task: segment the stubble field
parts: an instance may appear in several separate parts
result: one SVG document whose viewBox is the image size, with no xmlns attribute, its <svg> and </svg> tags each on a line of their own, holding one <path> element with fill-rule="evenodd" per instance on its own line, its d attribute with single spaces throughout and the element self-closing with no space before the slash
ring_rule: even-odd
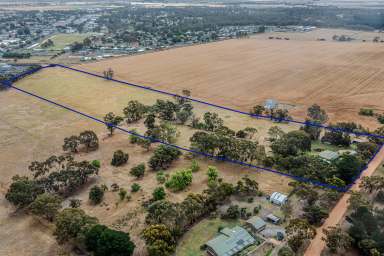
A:
<svg viewBox="0 0 384 256">
<path fill-rule="evenodd" d="M 291 112 L 297 118 L 304 119 L 307 107 L 316 102 L 327 110 L 332 121 L 357 121 L 368 126 L 373 129 L 378 126 L 377 120 L 360 117 L 357 113 L 361 107 L 368 107 L 384 112 L 384 88 L 382 84 L 384 77 L 384 68 L 382 64 L 384 57 L 383 45 L 369 42 L 364 43 L 360 41 L 350 42 L 316 41 L 317 37 L 330 37 L 330 33 L 343 34 L 347 31 L 326 30 L 319 33 L 306 34 L 292 33 L 281 33 L 283 35 L 296 37 L 296 40 L 268 40 L 268 34 L 248 39 L 238 40 L 230 40 L 203 45 L 174 49 L 166 51 L 130 57 L 112 59 L 77 66 L 81 69 L 97 72 L 101 72 L 111 66 L 115 72 L 116 77 L 124 80 L 174 92 L 178 92 L 182 89 L 190 89 L 195 97 L 219 104 L 248 111 L 252 105 L 263 103 L 267 99 L 272 98 L 284 103 L 292 104 L 296 106 Z M 361 37 L 373 35 L 361 33 Z"/>
</svg>

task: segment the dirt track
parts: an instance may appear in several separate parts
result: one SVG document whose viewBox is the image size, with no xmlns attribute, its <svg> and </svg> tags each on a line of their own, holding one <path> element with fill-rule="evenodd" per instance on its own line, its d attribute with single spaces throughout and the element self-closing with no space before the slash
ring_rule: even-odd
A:
<svg viewBox="0 0 384 256">
<path fill-rule="evenodd" d="M 308 106 L 316 102 L 327 109 L 333 121 L 359 121 L 373 128 L 379 125 L 375 119 L 363 118 L 357 114 L 361 107 L 370 107 L 380 110 L 384 110 L 384 88 L 382 84 L 384 77 L 384 67 L 382 63 L 384 56 L 382 44 L 356 42 L 352 43 L 287 40 L 271 40 L 260 38 L 231 40 L 208 44 L 181 48 L 129 57 L 124 57 L 80 65 L 78 68 L 101 73 L 109 67 L 114 69 L 116 77 L 124 80 L 170 91 L 180 93 L 182 89 L 189 88 L 192 92 L 192 96 L 212 102 L 245 110 L 249 110 L 251 106 L 270 98 L 274 98 L 280 101 L 297 105 L 293 114 L 303 119 Z"/>
<path fill-rule="evenodd" d="M 340 223 L 345 215 L 348 205 L 347 201 L 350 197 L 350 193 L 345 193 L 330 213 L 328 218 L 322 226 L 317 229 L 317 233 L 316 237 L 312 240 L 310 245 L 306 251 L 304 256 L 316 256 L 321 255 L 321 253 L 325 247 L 325 244 L 322 240 L 323 234 L 322 230 L 328 228 L 326 227 L 334 226 Z M 372 162 L 368 166 L 368 167 L 364 172 L 362 176 L 371 176 L 379 166 L 384 160 L 384 147 L 383 147 Z M 360 190 L 359 186 L 360 182 L 357 182 L 352 188 L 355 192 Z"/>
</svg>

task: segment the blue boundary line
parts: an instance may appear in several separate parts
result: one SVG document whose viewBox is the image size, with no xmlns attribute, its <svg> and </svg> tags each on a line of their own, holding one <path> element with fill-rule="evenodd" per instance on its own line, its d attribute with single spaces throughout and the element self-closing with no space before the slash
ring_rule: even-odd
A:
<svg viewBox="0 0 384 256">
<path fill-rule="evenodd" d="M 315 127 L 322 128 L 333 131 L 338 132 L 342 132 L 359 136 L 375 137 L 376 138 L 384 139 L 384 136 L 369 133 L 353 132 L 349 131 L 345 129 L 332 127 L 308 121 L 302 121 L 280 118 L 276 118 L 270 115 L 257 115 L 227 107 L 211 103 L 197 99 L 183 96 L 165 91 L 156 89 L 150 87 L 132 83 L 120 80 L 114 79 L 105 78 L 104 76 L 86 71 L 81 70 L 59 64 L 52 64 L 46 67 L 53 67 L 57 66 L 63 68 L 89 75 L 107 80 L 113 81 L 118 83 L 146 90 L 174 97 L 178 97 L 206 105 L 245 115 L 258 118 L 268 119 L 273 121 L 293 123 L 301 125 L 307 125 Z"/>
<path fill-rule="evenodd" d="M 341 192 L 345 192 L 349 190 L 366 169 L 371 161 L 373 160 L 384 145 L 384 144 L 380 145 L 374 155 L 370 158 L 368 162 L 362 169 L 352 183 L 344 187 L 339 187 L 328 184 L 310 179 L 293 175 L 268 168 L 254 165 L 240 161 L 217 156 L 198 151 L 193 150 L 155 139 L 133 132 L 121 127 L 113 125 L 95 117 L 72 108 L 48 99 L 28 91 L 22 89 L 12 85 L 13 82 L 18 80 L 21 78 L 34 73 L 43 68 L 53 67 L 58 66 L 63 67 L 80 72 L 105 79 L 104 77 L 99 75 L 90 73 L 85 71 L 82 71 L 56 64 L 54 64 L 47 66 L 29 70 L 13 77 L 10 80 L 2 81 L 2 84 L 10 88 L 12 88 L 27 95 L 31 96 L 80 115 L 97 122 L 109 126 L 111 126 L 121 131 L 141 138 L 148 139 L 161 144 L 179 149 L 184 151 L 214 159 L 221 161 L 224 161 L 245 166 L 251 168 L 270 172 L 291 178 L 301 182 L 310 183 L 314 185 L 337 190 Z M 249 115 L 252 116 L 259 117 L 259 116 L 216 105 L 201 101 L 154 89 L 132 84 L 133 86 L 150 90 L 173 96 L 182 97 L 189 100 L 225 109 L 231 111 Z M 131 84 L 126 82 L 112 79 L 107 79 L 109 80 L 131 85 Z M 295 121 L 296 123 L 307 124 L 306 122 Z M 336 129 L 329 127 L 333 130 L 339 131 L 343 129 Z M 384 136 L 373 136 L 377 138 L 384 138 Z M 317 127 L 327 128 L 325 127 L 319 126 Z M 286 120 L 291 122 L 290 120 Z"/>
</svg>

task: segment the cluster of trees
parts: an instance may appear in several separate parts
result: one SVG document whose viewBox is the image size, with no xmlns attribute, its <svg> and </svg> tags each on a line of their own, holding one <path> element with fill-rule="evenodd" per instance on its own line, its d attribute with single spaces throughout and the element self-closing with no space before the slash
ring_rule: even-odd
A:
<svg viewBox="0 0 384 256">
<path fill-rule="evenodd" d="M 2 57 L 8 59 L 26 59 L 31 57 L 31 53 L 12 52 L 7 52 L 3 53 Z"/>
<path fill-rule="evenodd" d="M 135 248 L 135 244 L 131 241 L 128 233 L 123 232 L 111 229 L 103 225 L 98 224 L 98 220 L 96 218 L 88 216 L 83 210 L 76 208 L 67 208 L 57 214 L 55 224 L 56 228 L 54 234 L 58 242 L 62 244 L 68 242 L 74 243 L 79 248 L 91 252 L 96 256 L 105 256 L 132 255 Z"/>
<path fill-rule="evenodd" d="M 87 152 L 97 150 L 99 146 L 99 141 L 97 135 L 92 131 L 86 130 L 88 131 L 81 132 L 79 136 L 74 135 L 69 137 L 64 138 L 64 143 L 62 147 L 64 152 L 65 151 L 73 153 L 77 153 L 79 150 L 79 146 L 82 145 L 85 149 Z"/>
<path fill-rule="evenodd" d="M 179 237 L 192 225 L 202 218 L 216 211 L 217 207 L 229 201 L 230 195 L 247 196 L 254 196 L 259 192 L 257 182 L 246 177 L 238 181 L 237 185 L 226 183 L 217 178 L 217 171 L 214 167 L 210 169 L 215 169 L 215 174 L 211 174 L 211 182 L 208 183 L 208 188 L 201 194 L 189 194 L 181 203 L 173 203 L 164 199 L 164 196 L 159 200 L 155 200 L 147 207 L 148 213 L 146 217 L 146 222 L 149 226 L 144 230 L 143 235 L 145 241 L 150 255 L 170 255 L 174 252 L 176 243 Z M 162 240 L 160 234 L 164 234 L 168 238 L 163 242 L 157 240 Z"/>
<path fill-rule="evenodd" d="M 76 162 L 71 155 L 64 155 L 60 156 L 50 156 L 47 160 L 40 162 L 36 161 L 32 162 L 29 168 L 33 175 L 33 180 L 25 176 L 15 176 L 12 178 L 12 182 L 6 194 L 6 199 L 16 206 L 19 207 L 25 207 L 32 203 L 40 194 L 47 193 L 57 194 L 61 196 L 65 197 L 72 193 L 86 183 L 90 177 L 98 174 L 99 168 L 86 161 Z"/>
<path fill-rule="evenodd" d="M 372 202 L 368 200 L 364 194 L 355 192 L 351 196 L 349 200 L 349 208 L 353 212 L 347 217 L 351 225 L 348 231 L 349 236 L 352 238 L 352 245 L 360 251 L 361 255 L 373 256 L 374 255 L 380 255 L 384 253 L 384 245 L 383 241 L 384 233 L 384 210 L 380 208 L 374 208 Z M 383 177 L 373 176 L 364 178 L 361 185 L 363 189 L 369 193 L 376 193 L 377 196 L 381 190 L 382 192 L 384 181 Z"/>
<path fill-rule="evenodd" d="M 180 203 L 172 203 L 166 200 L 160 200 L 154 202 L 148 206 L 148 213 L 146 219 L 147 224 L 149 224 L 148 230 L 156 229 L 156 225 L 164 225 L 166 229 L 171 234 L 172 239 L 167 240 L 168 242 L 164 244 L 158 242 L 155 251 L 152 247 L 154 246 L 153 240 L 149 241 L 146 238 L 148 249 L 150 255 L 171 255 L 174 251 L 177 239 L 194 223 L 215 210 L 217 206 L 226 202 L 230 195 L 234 194 L 234 188 L 232 184 L 221 182 L 217 182 L 209 185 L 208 189 L 203 192 L 203 194 L 190 194 Z M 160 254 L 160 251 L 165 252 Z"/>
<path fill-rule="evenodd" d="M 339 199 L 341 195 L 341 193 L 334 190 L 321 191 L 324 193 L 319 193 L 313 186 L 297 182 L 293 182 L 290 184 L 294 187 L 293 191 L 301 200 L 302 204 L 302 215 L 295 219 L 291 219 L 286 229 L 288 244 L 289 247 L 284 248 L 279 255 L 284 256 L 299 255 L 304 248 L 307 242 L 315 236 L 316 232 L 315 227 L 321 226 L 323 222 L 328 216 L 329 211 L 332 209 Z M 290 218 L 293 209 L 289 202 L 281 209 L 284 211 L 286 218 Z"/>
<path fill-rule="evenodd" d="M 323 229 L 324 237 L 322 237 L 322 240 L 325 241 L 326 245 L 330 250 L 331 253 L 335 254 L 340 250 L 344 249 L 345 250 L 351 247 L 354 240 L 353 239 L 348 233 L 341 229 L 341 228 L 338 224 L 337 226 L 333 226 L 326 228 L 328 229 Z"/>
<path fill-rule="evenodd" d="M 351 143 L 349 132 L 355 132 L 364 130 L 361 126 L 354 123 L 339 123 L 330 126 L 335 130 L 327 130 L 321 138 L 321 128 L 313 125 L 322 125 L 329 119 L 325 111 L 315 104 L 308 109 L 306 124 L 299 130 L 286 133 L 276 126 L 269 129 L 269 139 L 273 155 L 264 159 L 264 165 L 269 166 L 275 166 L 279 169 L 297 176 L 310 178 L 336 186 L 344 186 L 352 182 L 359 173 L 364 165 L 374 154 L 378 148 L 375 142 L 365 142 L 357 144 L 357 155 L 347 154 L 341 155 L 338 159 L 329 162 L 325 161 L 318 156 L 306 153 L 311 151 L 312 142 L 320 139 L 324 143 L 328 143 L 334 145 L 348 147 Z"/>
<path fill-rule="evenodd" d="M 258 115 L 263 115 L 268 116 L 273 120 L 277 122 L 282 122 L 288 120 L 292 119 L 291 118 L 289 115 L 289 111 L 286 109 L 274 108 L 268 109 L 261 105 L 255 105 L 250 111 L 251 114 Z"/>
<path fill-rule="evenodd" d="M 200 131 L 194 134 L 190 139 L 191 143 L 191 149 L 200 152 L 219 157 L 225 159 L 237 160 L 245 162 L 252 162 L 255 160 L 262 161 L 266 156 L 266 154 L 264 146 L 258 145 L 258 142 L 249 140 L 236 138 L 234 135 L 226 135 L 219 131 L 211 133 Z"/>
<path fill-rule="evenodd" d="M 384 115 L 382 114 L 375 113 L 373 109 L 363 108 L 361 108 L 359 112 L 359 115 L 367 116 L 372 117 L 376 117 L 378 122 L 382 124 L 384 124 Z"/>
<path fill-rule="evenodd" d="M 103 71 L 103 76 L 107 79 L 112 79 L 114 75 L 114 71 L 110 68 L 107 70 Z"/>
</svg>

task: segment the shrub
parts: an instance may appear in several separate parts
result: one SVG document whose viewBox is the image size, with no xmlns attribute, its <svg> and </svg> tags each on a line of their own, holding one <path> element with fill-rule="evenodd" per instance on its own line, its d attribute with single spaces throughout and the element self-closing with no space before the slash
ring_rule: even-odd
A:
<svg viewBox="0 0 384 256">
<path fill-rule="evenodd" d="M 85 240 L 85 244 L 88 250 L 94 252 L 94 256 L 117 256 L 124 255 L 128 256 L 132 255 L 135 247 L 134 243 L 130 239 L 129 234 L 121 231 L 117 231 L 109 228 L 105 226 L 97 224 L 92 227 L 86 234 Z"/>
<path fill-rule="evenodd" d="M 236 137 L 240 138 L 244 138 L 248 135 L 247 134 L 244 130 L 240 130 L 236 133 Z"/>
<path fill-rule="evenodd" d="M 166 177 L 163 171 L 159 171 L 156 175 L 156 180 L 157 178 L 158 183 L 162 184 L 165 183 L 166 179 Z"/>
<path fill-rule="evenodd" d="M 199 171 L 200 167 L 197 161 L 196 160 L 192 160 L 191 166 L 190 168 L 192 172 L 196 172 Z"/>
<path fill-rule="evenodd" d="M 369 109 L 361 108 L 359 112 L 359 115 L 368 116 L 373 116 L 374 114 L 374 113 L 373 109 Z"/>
<path fill-rule="evenodd" d="M 79 208 L 81 205 L 81 200 L 79 199 L 71 199 L 70 202 L 70 204 L 69 204 L 71 208 Z"/>
<path fill-rule="evenodd" d="M 152 194 L 154 202 L 155 201 L 161 200 L 165 199 L 166 195 L 166 193 L 163 187 L 159 187 L 155 188 Z"/>
<path fill-rule="evenodd" d="M 134 192 L 132 193 L 137 192 L 141 189 L 141 186 L 139 184 L 135 183 L 133 183 L 131 187 L 131 192 Z"/>
<path fill-rule="evenodd" d="M 222 218 L 227 219 L 235 219 L 239 218 L 240 214 L 240 210 L 238 205 L 230 205 L 225 214 L 222 215 Z"/>
<path fill-rule="evenodd" d="M 149 159 L 149 160 L 148 164 L 151 169 L 156 171 L 159 170 L 164 169 L 162 170 L 168 169 L 170 165 L 174 160 L 178 159 L 181 154 L 180 150 L 169 146 L 161 145 L 155 149 L 153 156 Z"/>
<path fill-rule="evenodd" d="M 142 163 L 136 166 L 131 169 L 130 174 L 138 178 L 143 177 L 145 172 L 145 165 L 146 164 Z"/>
<path fill-rule="evenodd" d="M 118 195 L 119 195 L 121 201 L 122 201 L 126 198 L 127 194 L 127 192 L 124 188 L 120 188 Z"/>
<path fill-rule="evenodd" d="M 242 219 L 246 219 L 247 215 L 247 211 L 246 210 L 248 209 L 244 208 L 241 208 L 240 211 L 240 216 Z"/>
<path fill-rule="evenodd" d="M 166 225 L 160 224 L 152 225 L 143 230 L 143 237 L 146 243 L 149 256 L 160 256 L 173 255 L 176 247 L 176 242 L 170 229 Z"/>
<path fill-rule="evenodd" d="M 111 163 L 111 165 L 115 166 L 119 166 L 123 165 L 128 162 L 129 156 L 129 155 L 120 150 L 116 150 L 118 151 L 114 152 L 113 157 Z"/>
<path fill-rule="evenodd" d="M 190 170 L 180 170 L 182 171 L 178 171 L 171 176 L 170 180 L 165 183 L 166 187 L 169 188 L 174 191 L 180 191 L 184 189 L 189 185 L 192 183 L 192 171 Z"/>
<path fill-rule="evenodd" d="M 384 191 L 382 190 L 380 190 L 377 194 L 375 199 L 379 202 L 382 203 L 384 203 Z"/>
<path fill-rule="evenodd" d="M 253 210 L 253 212 L 255 215 L 258 214 L 261 208 L 260 204 L 259 206 L 255 206 Z"/>
<path fill-rule="evenodd" d="M 218 176 L 218 172 L 217 168 L 212 166 L 208 166 L 208 170 L 207 172 L 208 178 L 208 182 L 212 182 L 216 181 Z"/>
<path fill-rule="evenodd" d="M 104 190 L 100 187 L 96 185 L 92 187 L 89 193 L 89 200 L 94 204 L 99 204 L 102 200 L 104 196 Z"/>
<path fill-rule="evenodd" d="M 269 157 L 265 157 L 263 160 L 263 165 L 266 167 L 271 167 L 273 166 L 275 161 L 273 157 L 267 156 Z"/>
<path fill-rule="evenodd" d="M 278 256 L 294 256 L 295 254 L 289 247 L 285 246 L 281 248 L 278 252 Z"/>
<path fill-rule="evenodd" d="M 91 163 L 91 165 L 97 168 L 100 168 L 101 166 L 101 164 L 99 160 L 93 160 Z"/>
<path fill-rule="evenodd" d="M 254 198 L 252 197 L 250 197 L 247 199 L 248 203 L 253 203 L 254 202 Z"/>
<path fill-rule="evenodd" d="M 378 122 L 382 124 L 384 124 L 384 115 L 379 115 L 377 118 Z"/>
</svg>

